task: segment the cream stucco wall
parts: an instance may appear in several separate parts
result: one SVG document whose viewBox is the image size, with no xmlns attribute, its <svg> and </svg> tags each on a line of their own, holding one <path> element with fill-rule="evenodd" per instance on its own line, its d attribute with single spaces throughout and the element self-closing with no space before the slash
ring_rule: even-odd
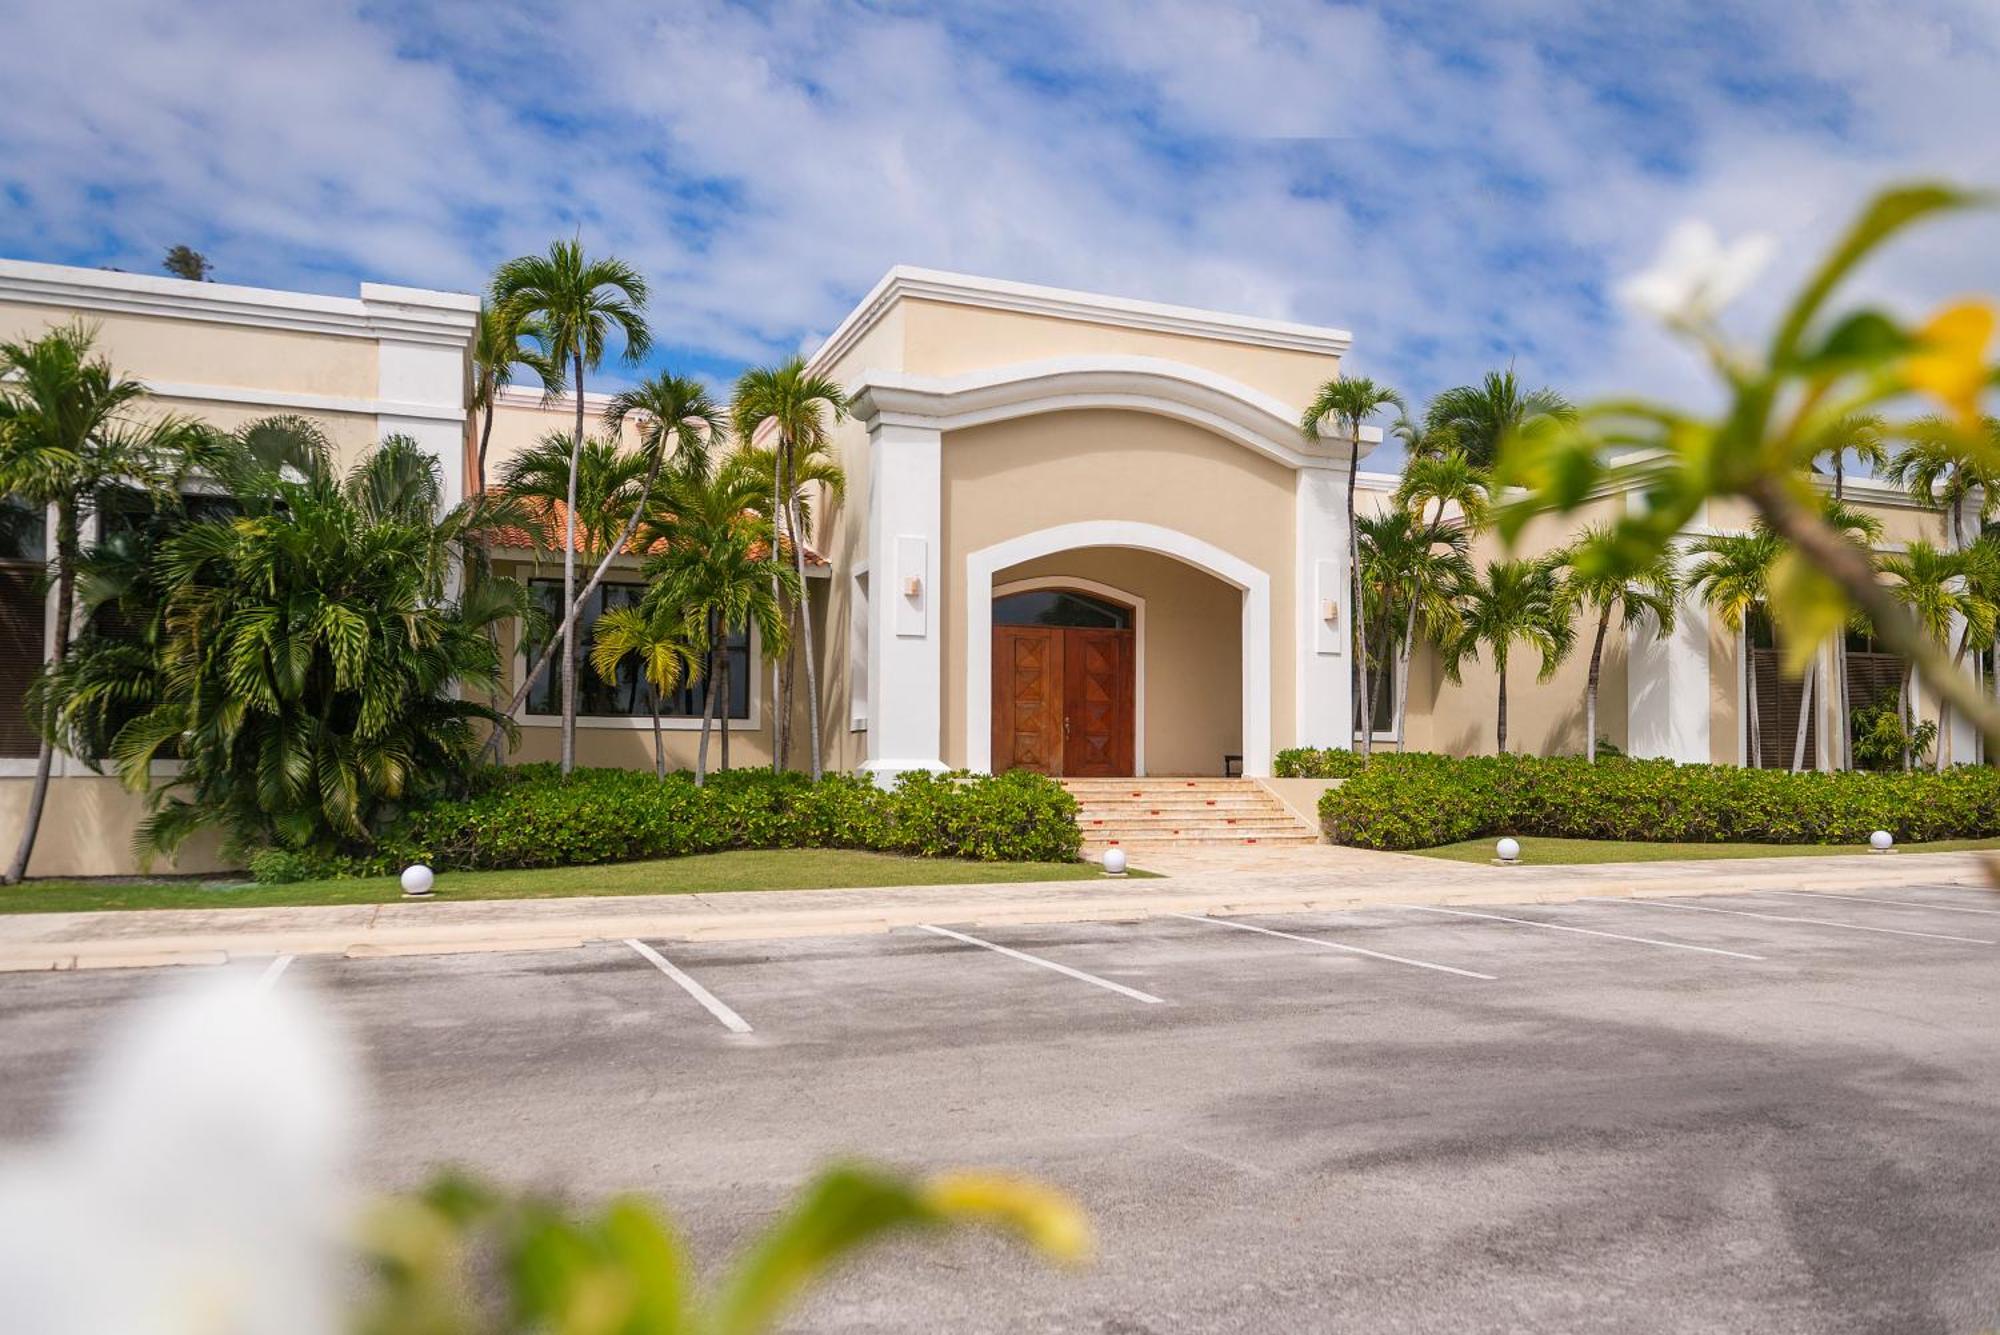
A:
<svg viewBox="0 0 2000 1335">
<path fill-rule="evenodd" d="M 1221 775 L 1224 755 L 1241 755 L 1241 592 L 1214 577 L 1170 557 L 1130 549 L 1083 548 L 1007 567 L 993 575 L 995 590 L 1013 581 L 1066 578 L 1091 581 L 1144 599 L 1143 685 L 1144 703 L 1143 731 L 1145 766 L 1148 775 Z"/>
<path fill-rule="evenodd" d="M 149 812 L 145 796 L 128 791 L 117 778 L 83 772 L 74 776 L 53 778 L 28 873 L 29 877 L 78 877 L 132 875 L 143 868 L 132 846 L 135 833 Z M 150 871 L 161 874 L 200 874 L 228 870 L 231 864 L 219 854 L 219 837 L 211 833 L 193 836 L 176 859 L 155 859 Z M 32 787 L 30 778 L 0 777 L 0 838 L 11 852 L 23 828 Z"/>
<path fill-rule="evenodd" d="M 965 764 L 967 603 L 966 562 L 969 554 L 1007 539 L 1070 523 L 1118 518 L 1158 525 L 1212 544 L 1269 575 L 1273 615 L 1271 704 L 1273 745 L 1288 746 L 1294 733 L 1293 670 L 1293 583 L 1294 474 L 1291 470 L 1197 427 L 1141 412 L 1085 410 L 1043 414 L 946 433 L 943 444 L 945 635 L 943 642 L 944 758 L 949 765 Z"/>
</svg>

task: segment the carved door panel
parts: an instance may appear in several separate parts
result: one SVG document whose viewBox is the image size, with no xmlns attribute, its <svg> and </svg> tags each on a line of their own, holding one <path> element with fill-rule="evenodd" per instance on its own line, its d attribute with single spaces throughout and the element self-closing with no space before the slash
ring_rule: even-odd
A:
<svg viewBox="0 0 2000 1335">
<path fill-rule="evenodd" d="M 1064 630 L 1049 627 L 995 626 L 993 632 L 992 764 L 995 773 L 1013 769 L 1027 769 L 1053 776 L 1063 775 L 1063 744 Z"/>
</svg>

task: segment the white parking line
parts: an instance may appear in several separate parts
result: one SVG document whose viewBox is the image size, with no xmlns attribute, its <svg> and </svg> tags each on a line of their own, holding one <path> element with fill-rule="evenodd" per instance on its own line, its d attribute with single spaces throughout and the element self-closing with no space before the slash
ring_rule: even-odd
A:
<svg viewBox="0 0 2000 1335">
<path fill-rule="evenodd" d="M 743 1034 L 752 1033 L 752 1027 L 739 1015 L 700 984 L 669 961 L 657 951 L 637 939 L 626 939 L 625 943 L 681 987 L 732 1032 Z"/>
<path fill-rule="evenodd" d="M 1909 908 L 1994 916 L 2000 916 L 2000 909 L 1989 909 L 1958 905 L 1951 905 L 1912 901 L 1887 900 L 1868 896 L 1846 894 L 1831 892 L 1799 892 L 1763 891 L 1758 894 L 1828 900 L 1861 902 Z"/>
<path fill-rule="evenodd" d="M 1593 902 L 1676 909 L 1791 923 L 1831 927 L 1877 934 L 1885 934 L 1941 940 L 1972 944 L 1995 945 L 1996 941 L 1943 934 L 1871 926 L 1831 920 L 1718 908 L 1645 899 L 1598 897 L 1585 897 Z"/>
<path fill-rule="evenodd" d="M 1160 998 L 1115 982 L 1045 959 L 949 929 L 928 924 L 915 924 L 922 930 L 985 948 L 1010 957 L 1045 968 L 1148 1004 L 1163 1004 Z"/>
<path fill-rule="evenodd" d="M 1389 907 L 1498 921 L 1525 926 L 1567 932 L 1754 961 L 1761 961 L 1765 958 L 1758 955 L 1654 938 L 1620 934 L 1560 924 L 1464 910 L 1415 905 L 1390 905 Z"/>
<path fill-rule="evenodd" d="M 1494 976 L 1459 968 L 1366 949 L 1338 942 L 1280 931 L 1237 921 L 1203 915 L 1172 912 L 1164 915 L 1257 933 L 1372 958 L 1484 981 L 1496 981 Z"/>
<path fill-rule="evenodd" d="M 295 957 L 290 954 L 281 954 L 272 959 L 260 974 L 256 985 L 259 992 L 269 991 L 286 969 L 293 961 Z"/>
</svg>

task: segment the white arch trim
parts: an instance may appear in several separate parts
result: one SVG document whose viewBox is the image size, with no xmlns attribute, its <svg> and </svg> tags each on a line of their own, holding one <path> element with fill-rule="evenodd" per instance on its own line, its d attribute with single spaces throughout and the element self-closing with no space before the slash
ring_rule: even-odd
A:
<svg viewBox="0 0 2000 1335">
<path fill-rule="evenodd" d="M 1146 601 L 1142 596 L 1103 582 L 1069 576 L 1053 575 L 1008 581 L 991 587 L 990 600 L 1011 594 L 1046 589 L 1079 591 L 1094 594 L 1129 607 L 1133 612 L 1134 648 L 1134 770 L 1136 776 L 1145 776 L 1146 720 L 1145 708 L 1147 676 L 1146 653 Z M 991 615 L 989 599 L 988 621 L 990 634 Z M 989 641 L 989 692 L 990 688 L 990 645 Z M 988 731 L 990 748 L 990 711 Z"/>
<path fill-rule="evenodd" d="M 866 372 L 849 391 L 855 416 L 870 425 L 878 420 L 948 431 L 1041 413 L 1094 408 L 1150 412 L 1196 425 L 1292 468 L 1348 462 L 1347 441 L 1328 435 L 1309 445 L 1299 432 L 1294 411 L 1275 397 L 1204 368 L 1162 358 L 1112 355 L 1080 355 L 995 367 L 947 378 L 879 370 Z M 1362 430 L 1362 455 L 1382 439 L 1379 427 Z"/>
<path fill-rule="evenodd" d="M 1176 559 L 1216 576 L 1241 591 L 1242 719 L 1243 774 L 1268 777 L 1271 764 L 1271 596 L 1268 573 L 1213 545 L 1173 529 L 1134 521 L 1106 520 L 1065 524 L 1016 537 L 972 552 L 966 557 L 967 658 L 965 668 L 966 710 L 965 753 L 970 770 L 991 771 L 992 605 L 995 572 L 1017 564 L 1077 548 L 1108 547 L 1148 551 Z"/>
</svg>

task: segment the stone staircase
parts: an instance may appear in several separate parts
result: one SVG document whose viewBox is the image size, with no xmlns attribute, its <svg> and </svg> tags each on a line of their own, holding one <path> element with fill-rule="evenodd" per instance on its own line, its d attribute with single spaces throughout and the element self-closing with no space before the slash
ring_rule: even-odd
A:
<svg viewBox="0 0 2000 1335">
<path fill-rule="evenodd" d="M 1115 844 L 1139 865 L 1148 853 L 1169 849 L 1222 849 L 1227 847 L 1314 844 L 1319 835 L 1254 780 L 1236 778 L 1067 778 L 1059 780 L 1077 801 L 1085 855 L 1094 857 Z"/>
</svg>

